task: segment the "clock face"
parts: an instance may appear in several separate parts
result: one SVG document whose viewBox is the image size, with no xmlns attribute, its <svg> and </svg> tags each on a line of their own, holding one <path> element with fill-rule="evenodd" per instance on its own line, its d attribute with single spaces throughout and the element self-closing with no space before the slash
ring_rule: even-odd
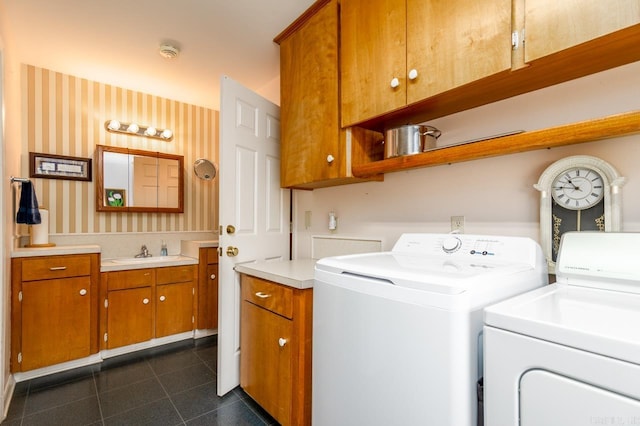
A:
<svg viewBox="0 0 640 426">
<path fill-rule="evenodd" d="M 575 210 L 585 210 L 597 204 L 603 199 L 604 193 L 604 183 L 601 175 L 592 169 L 585 167 L 574 167 L 561 172 L 553 181 L 551 187 L 551 194 L 556 203 L 566 209 Z"/>
</svg>

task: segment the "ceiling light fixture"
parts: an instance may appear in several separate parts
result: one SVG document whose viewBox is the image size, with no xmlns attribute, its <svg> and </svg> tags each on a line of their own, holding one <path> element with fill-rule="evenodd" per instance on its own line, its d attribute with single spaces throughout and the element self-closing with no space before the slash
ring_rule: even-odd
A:
<svg viewBox="0 0 640 426">
<path fill-rule="evenodd" d="M 164 58 L 169 59 L 173 59 L 177 58 L 180 52 L 180 50 L 176 47 L 170 44 L 161 44 L 159 47 L 159 54 Z"/>
<path fill-rule="evenodd" d="M 168 141 L 173 140 L 173 132 L 169 129 L 158 129 L 153 126 L 142 126 L 135 123 L 123 123 L 117 120 L 110 120 L 105 122 L 105 129 L 109 132 L 129 135 L 134 136 L 142 136 Z"/>
</svg>

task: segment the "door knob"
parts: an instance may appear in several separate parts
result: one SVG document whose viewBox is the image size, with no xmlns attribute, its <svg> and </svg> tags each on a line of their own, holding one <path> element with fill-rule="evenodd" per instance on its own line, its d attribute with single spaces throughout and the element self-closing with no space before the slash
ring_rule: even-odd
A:
<svg viewBox="0 0 640 426">
<path fill-rule="evenodd" d="M 227 246 L 226 252 L 229 257 L 233 257 L 238 255 L 239 251 L 237 247 L 229 246 L 228 248 Z"/>
<path fill-rule="evenodd" d="M 226 230 L 227 234 L 234 234 L 235 232 L 235 227 L 232 225 L 227 225 Z"/>
</svg>

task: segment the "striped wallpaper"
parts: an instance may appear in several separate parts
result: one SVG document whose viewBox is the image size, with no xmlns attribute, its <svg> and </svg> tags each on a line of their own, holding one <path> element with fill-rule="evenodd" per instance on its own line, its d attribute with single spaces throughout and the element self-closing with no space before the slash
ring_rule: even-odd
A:
<svg viewBox="0 0 640 426">
<path fill-rule="evenodd" d="M 24 64 L 21 69 L 22 76 L 22 163 L 23 177 L 29 174 L 28 153 L 33 152 L 93 158 L 95 163 L 95 145 L 101 144 L 183 155 L 185 167 L 185 201 L 183 214 L 149 213 L 115 213 L 95 212 L 95 168 L 92 182 L 50 179 L 33 179 L 39 204 L 50 210 L 50 234 L 73 234 L 119 232 L 213 231 L 218 227 L 218 179 L 203 181 L 194 176 L 193 169 L 194 160 L 205 157 L 218 165 L 218 135 L 219 115 L 217 111 L 91 81 Z M 169 142 L 146 138 L 108 133 L 104 128 L 104 122 L 110 119 L 172 129 L 175 137 Z"/>
</svg>

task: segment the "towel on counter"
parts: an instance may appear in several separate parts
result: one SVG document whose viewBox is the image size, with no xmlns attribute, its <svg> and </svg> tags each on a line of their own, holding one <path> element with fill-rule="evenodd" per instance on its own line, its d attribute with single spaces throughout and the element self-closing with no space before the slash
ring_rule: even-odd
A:
<svg viewBox="0 0 640 426">
<path fill-rule="evenodd" d="M 16 222 L 26 224 L 32 225 L 41 223 L 41 215 L 38 206 L 38 202 L 36 197 L 35 190 L 31 182 L 29 181 L 21 183 L 21 195 L 18 212 L 17 211 Z"/>
</svg>

